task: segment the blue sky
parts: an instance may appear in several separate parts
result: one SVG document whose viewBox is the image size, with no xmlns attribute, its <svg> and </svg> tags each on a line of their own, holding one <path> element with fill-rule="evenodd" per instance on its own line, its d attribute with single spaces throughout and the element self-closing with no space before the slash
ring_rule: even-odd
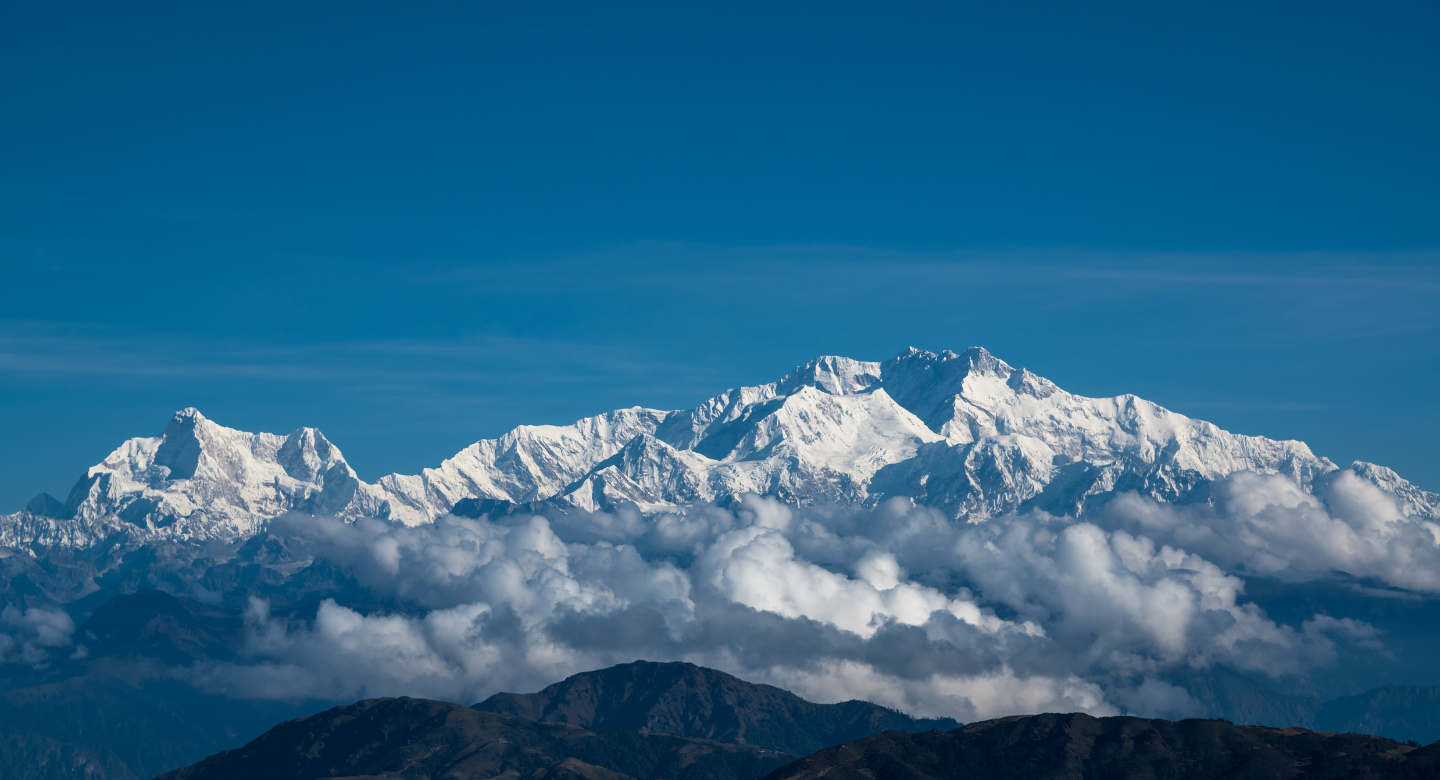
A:
<svg viewBox="0 0 1440 780">
<path fill-rule="evenodd" d="M 1440 143 L 1440 9 L 1433 2 L 1301 3 L 714 4 L 69 3 L 0 3 L 0 290 L 0 510 L 11 511 L 41 489 L 57 494 L 125 437 L 159 433 L 173 409 L 193 405 L 223 424 L 255 431 L 320 426 L 366 479 L 430 466 L 469 443 L 522 423 L 561 423 L 619 406 L 687 407 L 729 386 L 769 381 L 819 353 L 881 360 L 910 345 L 935 350 L 980 345 L 1084 395 L 1136 394 L 1239 432 L 1305 440 L 1333 459 L 1379 461 L 1431 490 L 1440 490 Z"/>
</svg>

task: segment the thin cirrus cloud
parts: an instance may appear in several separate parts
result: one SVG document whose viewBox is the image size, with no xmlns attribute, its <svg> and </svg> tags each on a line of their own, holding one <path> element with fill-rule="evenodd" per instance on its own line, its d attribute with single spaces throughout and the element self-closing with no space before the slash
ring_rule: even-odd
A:
<svg viewBox="0 0 1440 780">
<path fill-rule="evenodd" d="M 483 265 L 421 264 L 399 270 L 396 282 L 419 289 L 449 287 L 482 296 L 498 291 L 540 304 L 550 298 L 598 301 L 673 315 L 671 324 L 687 334 L 693 326 L 682 314 L 719 314 L 739 332 L 766 320 L 844 322 L 880 312 L 902 324 L 920 313 L 932 319 L 937 312 L 963 308 L 978 323 L 1002 313 L 1048 324 L 1056 318 L 1094 332 L 1123 322 L 1126 309 L 1168 303 L 1176 329 L 1141 338 L 1198 344 L 1277 344 L 1409 334 L 1440 328 L 1440 318 L 1426 302 L 1440 291 L 1440 258 L 1435 252 L 1185 253 L 1106 252 L 1053 249 L 941 251 L 834 245 L 752 246 L 725 247 L 663 242 L 644 242 L 571 255 Z"/>
<path fill-rule="evenodd" d="M 358 382 L 377 387 L 398 385 L 411 389 L 448 384 L 474 383 L 494 375 L 496 365 L 510 368 L 516 378 L 533 377 L 536 383 L 606 374 L 619 375 L 648 371 L 678 371 L 681 366 L 648 359 L 627 348 L 512 337 L 479 336 L 444 340 L 403 339 L 365 340 L 286 346 L 145 334 L 120 334 L 115 329 L 66 323 L 0 322 L 0 371 L 20 376 L 80 374 L 143 378 L 184 377 L 194 379 L 242 378 L 280 382 Z"/>
<path fill-rule="evenodd" d="M 176 338 L 168 320 L 157 320 L 148 331 L 90 320 L 83 311 L 62 310 L 61 320 L 0 321 L 0 370 L 170 376 L 247 376 L 286 379 L 353 377 L 362 358 L 381 366 L 405 357 L 469 364 L 560 356 L 579 371 L 594 371 L 601 362 L 614 369 L 663 370 L 701 356 L 782 325 L 799 342 L 826 341 L 854 329 L 893 331 L 901 343 L 885 343 L 888 351 L 929 339 L 936 330 L 962 329 L 961 339 L 991 339 L 996 316 L 1027 329 L 1054 329 L 1095 337 L 1120 329 L 1141 342 L 1198 348 L 1232 345 L 1248 348 L 1388 337 L 1412 337 L 1440 329 L 1440 316 L 1429 303 L 1440 290 L 1440 262 L 1434 252 L 1243 254 L 1110 253 L 1039 249 L 951 252 L 820 245 L 729 247 L 644 241 L 590 252 L 484 263 L 408 262 L 360 269 L 343 277 L 344 290 L 367 306 L 393 309 L 391 334 L 361 328 L 348 335 L 325 330 L 313 315 L 282 341 L 268 329 L 246 338 L 246 323 L 216 327 L 235 318 L 224 306 L 191 304 L 184 315 L 202 337 Z M 1133 320 L 1163 313 L 1170 326 L 1135 332 Z M 212 293 L 216 304 L 261 292 L 246 288 Z M 443 323 L 445 335 L 397 337 L 393 333 L 422 333 Z M 969 342 L 937 345 L 963 349 Z M 323 335 L 306 340 L 306 328 Z"/>
</svg>

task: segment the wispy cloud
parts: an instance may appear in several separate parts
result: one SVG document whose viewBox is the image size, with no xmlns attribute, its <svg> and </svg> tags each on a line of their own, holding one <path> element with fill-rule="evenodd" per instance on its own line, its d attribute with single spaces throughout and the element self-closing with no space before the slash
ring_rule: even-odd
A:
<svg viewBox="0 0 1440 780">
<path fill-rule="evenodd" d="M 879 310 L 907 307 L 928 310 L 957 306 L 1029 316 L 1071 314 L 1094 320 L 1104 306 L 1170 301 L 1191 303 L 1186 319 L 1242 326 L 1249 340 L 1299 341 L 1344 335 L 1359 338 L 1440 328 L 1440 310 L 1431 304 L 1440 287 L 1440 251 L 1380 253 L 1231 253 L 1111 252 L 1037 248 L 982 251 L 901 250 L 839 245 L 748 246 L 728 247 L 662 242 L 644 242 L 594 251 L 479 266 L 434 264 L 408 267 L 396 282 L 419 287 L 456 286 L 482 291 L 501 288 L 519 295 L 547 296 L 565 290 L 659 307 L 669 297 L 728 307 L 735 316 L 764 316 L 768 312 L 797 310 L 831 316 L 844 307 Z M 1235 336 L 1220 329 L 1186 328 L 1185 337 L 1233 341 Z"/>
<path fill-rule="evenodd" d="M 1432 305 L 1440 286 L 1440 252 L 1272 254 L 1101 253 L 1059 249 L 946 252 L 824 245 L 726 247 L 647 241 L 595 251 L 483 264 L 410 263 L 390 268 L 376 284 L 406 289 L 417 299 L 440 289 L 453 296 L 512 301 L 500 336 L 494 322 L 478 316 L 474 332 L 445 338 L 325 340 L 255 341 L 181 335 L 77 323 L 0 320 L 0 373 L 22 378 L 65 375 L 340 384 L 399 392 L 463 387 L 473 395 L 503 375 L 504 392 L 664 386 L 669 394 L 699 398 L 746 379 L 710 357 L 713 351 L 768 346 L 778 331 L 794 342 L 827 343 L 866 322 L 897 337 L 890 350 L 912 345 L 961 349 L 993 336 L 994 323 L 1010 320 L 1035 332 L 1102 334 L 1122 328 L 1130 341 L 1178 349 L 1248 348 L 1374 339 L 1440 330 L 1440 308 Z M 1320 410 L 1324 404 L 1211 399 L 1185 404 L 1196 409 Z M 940 323 L 956 328 L 956 341 L 928 345 Z M 789 358 L 797 363 L 814 355 L 799 351 Z M 562 311 L 584 308 L 584 315 L 566 317 Z"/>
<path fill-rule="evenodd" d="M 663 359 L 638 348 L 547 339 L 481 336 L 442 340 L 398 339 L 333 342 L 288 346 L 138 333 L 80 324 L 0 321 L 0 373 L 22 378 L 105 376 L 145 379 L 246 380 L 274 383 L 335 383 L 373 392 L 475 394 L 502 382 L 509 392 L 565 392 L 598 384 L 622 387 L 635 384 L 640 377 L 661 375 L 702 392 L 722 380 L 706 367 Z"/>
</svg>

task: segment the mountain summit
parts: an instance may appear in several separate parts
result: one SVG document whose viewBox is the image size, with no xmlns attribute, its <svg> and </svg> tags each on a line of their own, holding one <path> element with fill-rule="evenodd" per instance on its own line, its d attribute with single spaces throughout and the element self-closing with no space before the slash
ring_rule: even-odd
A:
<svg viewBox="0 0 1440 780">
<path fill-rule="evenodd" d="M 465 507 L 545 506 L 601 512 L 628 505 L 650 513 L 693 502 L 727 503 L 748 492 L 802 504 L 871 505 L 900 496 L 972 523 L 1028 507 L 1077 516 L 1096 502 L 1127 490 L 1178 503 L 1208 501 L 1210 482 L 1238 471 L 1285 475 L 1312 492 L 1342 471 L 1302 443 L 1234 434 L 1135 397 L 1088 398 L 1067 393 L 1052 382 L 974 347 L 959 353 L 907 349 L 884 363 L 830 356 L 814 359 L 771 384 L 727 390 L 689 410 L 620 409 L 563 426 L 521 426 L 498 438 L 479 441 L 420 475 L 389 475 L 370 485 L 359 480 L 336 447 L 317 430 L 303 427 L 287 436 L 247 433 L 219 426 L 191 408 L 178 412 L 160 437 L 130 439 L 81 478 L 63 505 L 41 496 L 19 513 L 0 518 L 0 544 L 87 545 L 118 534 L 143 539 L 233 539 L 249 537 L 269 519 L 291 510 L 353 519 L 372 516 L 415 526 Z M 1388 493 L 1407 514 L 1426 519 L 1440 518 L 1440 496 L 1417 488 L 1383 467 L 1357 462 L 1347 469 Z"/>
<path fill-rule="evenodd" d="M 949 731 L 961 725 L 952 719 L 919 719 L 864 701 L 855 700 L 834 704 L 815 704 L 774 686 L 754 684 L 717 670 L 681 662 L 662 663 L 640 661 L 574 675 L 535 694 L 499 693 L 473 707 L 478 710 L 506 714 L 537 721 L 566 723 L 589 728 L 645 733 L 659 733 L 731 743 L 746 744 L 802 755 L 830 746 L 892 730 L 919 732 L 937 728 Z"/>
</svg>

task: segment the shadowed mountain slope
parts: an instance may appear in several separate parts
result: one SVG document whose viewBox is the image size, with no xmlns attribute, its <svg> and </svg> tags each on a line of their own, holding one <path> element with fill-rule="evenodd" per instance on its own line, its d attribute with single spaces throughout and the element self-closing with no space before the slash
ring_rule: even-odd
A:
<svg viewBox="0 0 1440 780">
<path fill-rule="evenodd" d="M 1379 736 L 1401 741 L 1412 740 L 1424 744 L 1440 739 L 1440 687 L 1393 685 L 1378 687 L 1357 695 L 1323 701 L 1319 698 L 1283 694 L 1252 678 L 1222 666 L 1216 666 L 1202 673 L 1188 670 L 1171 676 L 1171 680 L 1182 687 L 1203 709 L 1203 717 L 1222 718 L 1242 725 L 1291 726 L 1328 732 L 1346 732 Z"/>
<path fill-rule="evenodd" d="M 766 780 L 1022 780 L 1100 778 L 1119 780 L 1166 778 L 1175 780 L 1268 779 L 1327 780 L 1334 778 L 1403 779 L 1440 777 L 1440 743 L 1419 749 L 1379 737 L 1236 725 L 1224 721 L 1193 719 L 1176 722 L 1128 717 L 1095 718 L 1084 714 L 1046 714 L 985 721 L 946 733 L 911 734 L 892 732 L 816 753 L 772 773 Z"/>
<path fill-rule="evenodd" d="M 163 776 L 167 780 L 239 780 L 243 779 L 300 780 L 333 777 L 380 777 L 410 780 L 452 780 L 499 777 L 542 780 L 753 780 L 796 757 L 752 747 L 667 736 L 594 731 L 566 724 L 538 723 L 502 714 L 481 712 L 455 704 L 409 698 L 368 700 L 283 723 L 240 749 L 227 751 Z"/>
<path fill-rule="evenodd" d="M 478 710 L 504 713 L 537 720 L 640 733 L 659 733 L 753 745 L 803 755 L 825 747 L 871 736 L 889 730 L 918 731 L 959 726 L 951 719 L 917 719 L 868 702 L 854 700 L 835 704 L 815 704 L 774 686 L 752 684 L 725 673 L 687 663 L 636 662 L 574 675 L 535 694 L 500 693 L 474 706 Z"/>
<path fill-rule="evenodd" d="M 172 675 L 172 667 L 200 660 L 231 658 L 240 620 L 154 590 L 143 590 L 104 602 L 78 630 L 87 654 L 33 669 L 20 665 L 0 666 L 0 776 L 10 780 L 49 780 L 53 778 L 84 778 L 88 780 L 143 780 L 226 748 L 238 746 L 277 722 L 315 708 L 274 702 L 238 701 L 197 690 Z"/>
<path fill-rule="evenodd" d="M 1316 716 L 1316 726 L 1320 728 L 1381 735 L 1400 740 L 1433 741 L 1440 733 L 1440 687 L 1428 687 L 1395 685 L 1377 688 L 1359 695 L 1330 701 L 1321 706 Z"/>
</svg>

